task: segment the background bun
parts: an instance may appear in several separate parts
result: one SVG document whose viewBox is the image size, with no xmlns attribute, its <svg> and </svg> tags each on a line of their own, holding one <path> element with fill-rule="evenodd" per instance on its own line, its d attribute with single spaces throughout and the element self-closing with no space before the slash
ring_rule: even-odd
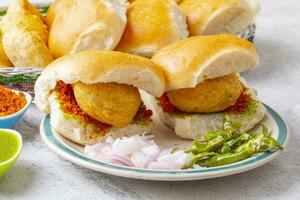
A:
<svg viewBox="0 0 300 200">
<path fill-rule="evenodd" d="M 68 6 L 72 4 L 72 0 L 53 0 L 53 1 L 50 5 L 47 12 L 46 19 L 46 23 L 49 28 L 50 28 L 54 20 L 54 18 L 58 16 L 62 13 L 66 12 L 71 6 Z M 63 8 L 65 9 L 60 9 Z M 62 5 L 63 4 L 65 5 Z"/>
<path fill-rule="evenodd" d="M 137 0 L 131 3 L 127 12 L 128 22 L 123 36 L 116 50 L 139 55 L 147 57 L 151 57 L 156 51 L 163 47 L 167 45 L 188 37 L 188 33 L 187 28 L 185 15 L 180 9 L 174 0 Z"/>
<path fill-rule="evenodd" d="M 254 45 L 251 43 L 236 36 L 223 34 L 225 35 L 203 36 L 197 36 L 186 39 L 170 45 L 160 50 L 153 56 L 152 60 L 163 67 L 167 81 L 167 90 L 173 90 L 183 88 L 195 87 L 199 83 L 207 79 L 214 78 L 227 75 L 228 74 L 241 72 L 250 69 L 255 68 L 259 63 L 259 58 Z"/>
<path fill-rule="evenodd" d="M 1 32 L 3 33 L 3 47 L 10 61 L 12 62 L 14 66 L 21 67 L 44 67 L 53 61 L 53 57 L 47 46 L 48 34 L 47 26 L 45 25 L 42 17 L 38 10 L 26 0 L 14 0 L 10 6 L 6 14 L 3 18 L 0 23 Z"/>
<path fill-rule="evenodd" d="M 57 1 L 54 2 L 49 11 L 47 19 L 47 23 L 50 24 L 49 45 L 50 50 L 52 51 L 55 57 L 59 57 L 68 54 L 84 50 L 111 50 L 115 48 L 119 41 L 125 28 L 126 22 L 126 12 L 127 0 L 66 0 L 65 2 Z"/>
<path fill-rule="evenodd" d="M 3 36 L 3 44 L 5 51 L 10 59 L 14 66 L 21 67 L 45 67 L 54 60 L 51 53 L 47 47 L 45 43 L 41 42 L 41 40 L 33 34 L 23 29 L 18 28 L 14 28 Z"/>
<path fill-rule="evenodd" d="M 138 88 L 142 89 L 155 96 L 160 96 L 165 90 L 165 79 L 161 67 L 150 60 L 142 57 L 119 52 L 107 51 L 84 51 L 62 57 L 56 60 L 46 68 L 38 79 L 35 86 L 35 102 L 39 109 L 45 112 L 49 112 L 49 102 L 48 100 L 51 90 L 54 89 L 58 80 L 62 80 L 66 83 L 71 84 L 80 81 L 87 84 L 98 83 L 104 83 L 113 82 L 115 83 L 132 85 Z"/>
<path fill-rule="evenodd" d="M 250 24 L 254 22 L 255 16 L 259 9 L 259 6 L 256 0 L 183 0 L 180 4 L 181 9 L 183 10 L 187 17 L 190 34 L 191 35 L 215 34 L 226 33 L 239 34 L 243 32 Z"/>
<path fill-rule="evenodd" d="M 9 60 L 3 48 L 2 41 L 2 37 L 0 32 L 0 67 L 8 67 L 12 66 L 11 62 Z"/>
</svg>

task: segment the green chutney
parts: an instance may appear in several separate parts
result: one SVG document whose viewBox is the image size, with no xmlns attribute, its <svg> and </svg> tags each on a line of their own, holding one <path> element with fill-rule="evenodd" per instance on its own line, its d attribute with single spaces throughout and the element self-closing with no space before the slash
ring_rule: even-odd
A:
<svg viewBox="0 0 300 200">
<path fill-rule="evenodd" d="M 19 143 L 18 135 L 17 137 L 15 134 L 5 131 L 0 130 L 0 163 L 4 162 L 8 160 L 14 156 L 17 152 L 20 144 Z"/>
</svg>

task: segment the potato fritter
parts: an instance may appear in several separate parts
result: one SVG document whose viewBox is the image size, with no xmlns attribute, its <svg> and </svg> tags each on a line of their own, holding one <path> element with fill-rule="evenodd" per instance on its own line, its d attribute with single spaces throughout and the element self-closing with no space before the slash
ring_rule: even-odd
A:
<svg viewBox="0 0 300 200">
<path fill-rule="evenodd" d="M 200 83 L 194 88 L 187 88 L 170 91 L 167 92 L 167 95 L 171 104 L 179 110 L 184 112 L 188 112 L 205 113 L 222 111 L 234 104 L 243 91 L 245 86 L 241 83 L 237 74 L 231 74 L 222 77 L 211 79 L 205 80 L 204 82 Z"/>
<path fill-rule="evenodd" d="M 123 127 L 131 123 L 134 117 L 138 110 L 139 106 L 141 102 L 141 98 L 138 89 L 132 86 L 127 85 L 123 84 L 109 83 L 85 84 L 81 82 L 78 82 L 73 85 L 74 94 L 77 102 L 80 108 L 90 116 L 95 119 L 103 123 L 109 124 L 119 128 Z"/>
</svg>

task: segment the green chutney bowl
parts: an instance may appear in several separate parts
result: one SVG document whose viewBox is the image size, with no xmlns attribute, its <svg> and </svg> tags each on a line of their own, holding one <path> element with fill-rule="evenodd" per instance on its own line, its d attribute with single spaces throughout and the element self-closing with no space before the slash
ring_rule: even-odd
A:
<svg viewBox="0 0 300 200">
<path fill-rule="evenodd" d="M 9 129 L 0 129 L 0 178 L 2 178 L 11 168 L 14 165 L 18 158 L 20 154 L 22 147 L 22 138 L 19 132 Z"/>
</svg>

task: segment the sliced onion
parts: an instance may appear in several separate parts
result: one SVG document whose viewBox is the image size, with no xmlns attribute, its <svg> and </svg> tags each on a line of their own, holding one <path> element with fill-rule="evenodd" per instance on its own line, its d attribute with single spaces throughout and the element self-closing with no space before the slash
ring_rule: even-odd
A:
<svg viewBox="0 0 300 200">
<path fill-rule="evenodd" d="M 114 154 L 116 155 L 109 155 L 102 158 L 103 160 L 113 163 L 119 163 L 124 166 L 133 166 L 132 162 L 126 157 L 124 156 L 118 155 Z"/>
</svg>

